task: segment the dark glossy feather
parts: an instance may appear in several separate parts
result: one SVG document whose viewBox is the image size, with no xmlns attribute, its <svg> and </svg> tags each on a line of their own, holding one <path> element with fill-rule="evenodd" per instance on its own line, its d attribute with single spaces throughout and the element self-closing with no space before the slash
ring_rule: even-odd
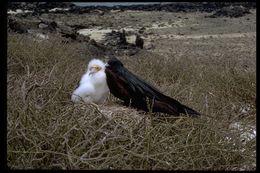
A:
<svg viewBox="0 0 260 173">
<path fill-rule="evenodd" d="M 108 61 L 108 65 L 105 70 L 107 78 L 107 83 L 111 93 L 116 97 L 124 101 L 125 104 L 133 106 L 133 107 L 141 109 L 145 111 L 161 112 L 173 115 L 179 115 L 180 113 L 192 115 L 201 115 L 198 112 L 182 104 L 176 100 L 170 97 L 163 94 L 153 86 L 149 84 L 139 77 L 135 75 L 124 67 L 122 63 L 118 59 L 114 58 Z"/>
</svg>

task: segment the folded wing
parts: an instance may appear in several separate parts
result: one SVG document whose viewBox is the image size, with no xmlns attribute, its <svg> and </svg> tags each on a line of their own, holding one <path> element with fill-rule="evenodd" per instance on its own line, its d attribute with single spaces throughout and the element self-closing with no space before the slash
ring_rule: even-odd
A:
<svg viewBox="0 0 260 173">
<path fill-rule="evenodd" d="M 107 82 L 111 93 L 115 96 L 123 100 L 127 104 L 131 104 L 131 106 L 147 111 L 151 110 L 154 112 L 161 112 L 175 115 L 179 115 L 180 113 L 192 115 L 199 115 L 201 114 L 192 109 L 182 104 L 176 100 L 170 97 L 163 94 L 158 90 L 154 87 L 146 82 L 142 79 L 132 73 L 122 66 L 118 68 L 107 67 L 105 71 L 107 76 Z"/>
</svg>

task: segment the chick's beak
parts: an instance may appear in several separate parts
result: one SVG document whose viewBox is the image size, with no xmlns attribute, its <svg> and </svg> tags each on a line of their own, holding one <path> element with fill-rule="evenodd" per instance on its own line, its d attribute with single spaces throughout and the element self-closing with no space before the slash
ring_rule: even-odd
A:
<svg viewBox="0 0 260 173">
<path fill-rule="evenodd" d="M 89 69 L 89 75 L 93 75 L 91 74 L 95 73 L 92 67 Z"/>
</svg>

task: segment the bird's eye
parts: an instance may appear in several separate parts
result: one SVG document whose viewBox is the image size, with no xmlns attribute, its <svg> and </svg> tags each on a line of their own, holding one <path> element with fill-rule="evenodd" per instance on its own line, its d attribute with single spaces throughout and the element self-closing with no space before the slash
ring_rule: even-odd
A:
<svg viewBox="0 0 260 173">
<path fill-rule="evenodd" d="M 97 66 L 95 67 L 97 71 L 101 70 L 101 67 Z"/>
</svg>

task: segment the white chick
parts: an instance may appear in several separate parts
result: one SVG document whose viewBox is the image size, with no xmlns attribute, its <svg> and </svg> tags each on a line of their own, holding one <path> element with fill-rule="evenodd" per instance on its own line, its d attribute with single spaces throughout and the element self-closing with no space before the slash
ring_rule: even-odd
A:
<svg viewBox="0 0 260 173">
<path fill-rule="evenodd" d="M 98 59 L 93 59 L 89 62 L 88 66 L 87 71 L 82 77 L 80 81 L 79 86 L 72 94 L 71 100 L 76 103 L 82 100 L 86 103 L 90 103 L 92 102 L 97 104 L 104 103 L 104 102 L 108 95 L 109 91 L 107 84 L 105 70 L 105 63 Z"/>
</svg>

